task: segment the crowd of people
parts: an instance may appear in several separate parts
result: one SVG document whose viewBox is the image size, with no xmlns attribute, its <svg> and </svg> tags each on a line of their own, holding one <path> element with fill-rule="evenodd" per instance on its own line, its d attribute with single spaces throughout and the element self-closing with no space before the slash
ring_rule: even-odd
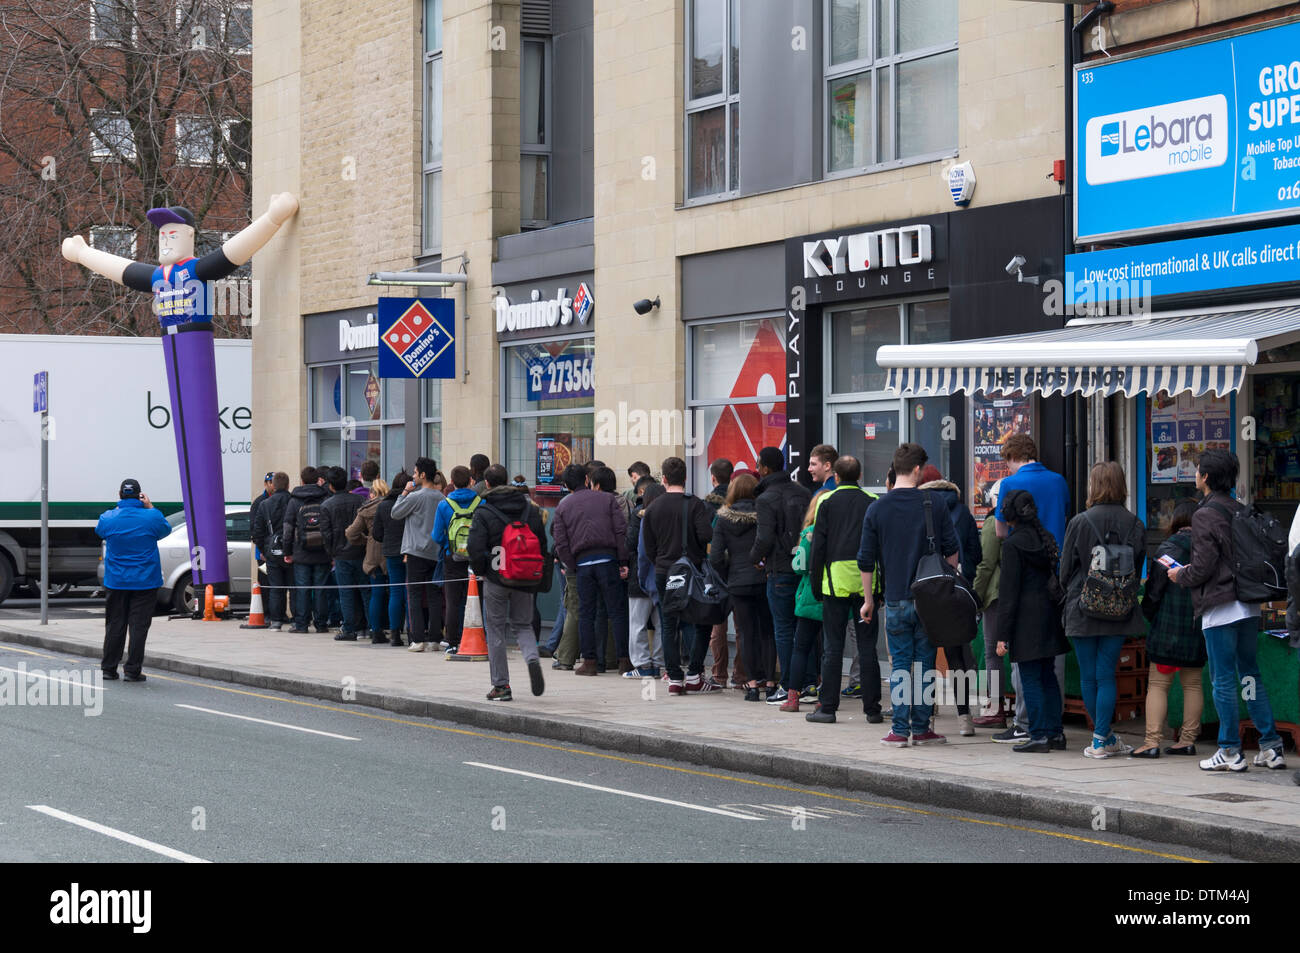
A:
<svg viewBox="0 0 1300 953">
<path fill-rule="evenodd" d="M 804 711 L 808 722 L 834 724 L 842 699 L 860 700 L 867 724 L 891 722 L 881 744 L 902 747 L 945 743 L 933 724 L 940 682 L 953 686 L 960 735 L 990 728 L 992 740 L 1024 754 L 1067 748 L 1063 725 L 1065 657 L 1073 647 L 1092 736 L 1082 753 L 1091 758 L 1195 756 L 1203 710 L 1202 669 L 1209 661 L 1219 728 L 1217 748 L 1199 766 L 1206 770 L 1246 771 L 1236 711 L 1242 697 L 1260 738 L 1255 767 L 1285 768 L 1283 748 L 1255 656 L 1260 606 L 1237 601 L 1229 529 L 1238 461 L 1227 451 L 1209 450 L 1201 458 L 1196 481 L 1204 499 L 1179 507 L 1138 599 L 1146 558 L 1147 527 L 1128 509 L 1125 473 L 1115 461 L 1092 466 L 1085 509 L 1070 520 L 1066 479 L 1041 464 L 1033 438 L 1017 433 L 1000 450 L 1009 474 L 991 489 L 992 512 L 981 529 L 951 483 L 913 442 L 898 446 L 882 496 L 861 487 L 861 461 L 820 444 L 808 455 L 812 489 L 792 478 L 780 448 L 764 447 L 754 472 L 713 460 L 707 496 L 686 493 L 687 464 L 679 456 L 662 460 L 657 479 L 643 461 L 627 469 L 631 488 L 619 494 L 615 472 L 600 461 L 569 465 L 558 475 L 562 495 L 554 509 L 534 503 L 527 482 L 479 453 L 445 477 L 427 457 L 385 482 L 372 462 L 351 482 L 342 468 L 305 468 L 292 492 L 287 473 L 270 473 L 252 512 L 253 539 L 267 568 L 266 617 L 271 628 L 335 633 L 333 639 L 458 654 L 471 572 L 479 580 L 493 702 L 512 700 L 506 645 L 519 645 L 534 696 L 544 693 L 542 662 L 584 678 L 615 671 L 627 680 L 663 679 L 669 696 L 718 693 L 730 686 L 785 713 Z M 983 623 L 983 661 L 967 643 L 943 648 L 948 678 L 936 669 L 937 651 L 919 617 L 913 585 L 925 554 L 936 552 L 977 599 Z M 1149 663 L 1145 740 L 1135 750 L 1113 731 L 1121 647 L 1145 637 Z M 728 595 L 722 623 L 694 624 L 661 599 L 681 559 L 713 569 Z M 536 597 L 549 589 L 556 563 L 564 586 L 556 621 L 544 636 Z M 1176 676 L 1183 694 L 1182 727 L 1163 749 L 1169 690 Z M 882 614 L 890 670 L 885 698 L 877 649 Z M 1010 661 L 1015 707 L 1003 706 L 1003 659 Z M 736 658 L 731 660 L 728 632 L 735 630 Z M 981 668 L 987 704 L 979 707 Z"/>
</svg>

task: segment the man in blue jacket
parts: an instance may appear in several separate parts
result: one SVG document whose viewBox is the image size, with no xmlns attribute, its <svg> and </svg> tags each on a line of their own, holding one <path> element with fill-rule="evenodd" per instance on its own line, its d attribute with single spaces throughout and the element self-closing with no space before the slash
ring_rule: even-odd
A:
<svg viewBox="0 0 1300 953">
<path fill-rule="evenodd" d="M 97 535 L 105 540 L 104 585 L 107 593 L 106 610 L 106 632 L 101 666 L 106 679 L 117 679 L 128 627 L 130 631 L 130 644 L 124 668 L 126 681 L 143 682 L 146 677 L 142 672 L 146 640 L 159 588 L 163 582 L 157 542 L 170 534 L 172 527 L 141 490 L 138 481 L 128 478 L 120 485 L 118 506 L 101 515 L 96 528 Z"/>
</svg>

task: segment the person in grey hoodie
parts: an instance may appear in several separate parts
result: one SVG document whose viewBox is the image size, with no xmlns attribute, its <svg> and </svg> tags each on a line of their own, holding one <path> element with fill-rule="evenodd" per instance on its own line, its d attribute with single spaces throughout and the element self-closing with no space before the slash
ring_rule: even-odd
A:
<svg viewBox="0 0 1300 953">
<path fill-rule="evenodd" d="M 432 536 L 438 506 L 445 497 L 432 486 L 438 465 L 431 459 L 422 456 L 414 462 L 415 479 L 409 483 L 393 506 L 391 513 L 393 519 L 404 519 L 401 551 L 405 559 L 407 571 L 407 598 L 410 623 L 410 652 L 425 652 L 430 642 L 436 647 L 441 642 L 443 605 L 441 589 L 432 582 L 438 563 L 440 548 Z"/>
</svg>

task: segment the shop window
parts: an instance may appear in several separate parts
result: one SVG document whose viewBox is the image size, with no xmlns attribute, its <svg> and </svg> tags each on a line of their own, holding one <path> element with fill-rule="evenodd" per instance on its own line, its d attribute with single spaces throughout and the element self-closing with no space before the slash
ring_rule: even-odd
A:
<svg viewBox="0 0 1300 953">
<path fill-rule="evenodd" d="M 569 463 L 584 463 L 593 458 L 595 429 L 594 400 L 594 338 L 584 337 L 565 340 L 527 342 L 502 348 L 504 365 L 502 458 L 511 476 L 522 474 L 529 483 L 552 483 Z"/>
<path fill-rule="evenodd" d="M 377 462 L 386 480 L 404 464 L 404 398 L 402 381 L 381 381 L 376 360 L 341 364 L 329 364 L 309 368 L 309 462 L 316 466 L 343 466 L 352 478 L 359 478 L 360 468 L 368 459 Z"/>
<path fill-rule="evenodd" d="M 921 161 L 953 153 L 957 145 L 957 0 L 826 0 L 825 86 L 826 104 L 826 174 L 863 171 L 901 161 Z"/>
<path fill-rule="evenodd" d="M 421 454 L 441 463 L 442 451 L 442 393 L 440 380 L 426 380 L 421 385 L 422 409 L 421 413 L 422 429 L 421 437 L 423 446 Z M 407 463 L 413 463 L 414 455 Z"/>
<path fill-rule="evenodd" d="M 443 68 L 442 45 L 442 0 L 424 0 L 424 51 L 422 88 L 423 104 L 422 189 L 421 245 L 424 253 L 437 252 L 441 247 L 441 226 L 443 143 Z"/>
<path fill-rule="evenodd" d="M 764 445 L 785 448 L 787 424 L 783 385 L 785 378 L 784 317 L 758 316 L 692 325 L 689 329 L 688 419 L 683 422 L 683 442 L 687 445 L 693 492 L 708 492 L 708 463 L 719 458 L 727 458 L 739 469 L 756 470 L 758 453 Z"/>
<path fill-rule="evenodd" d="M 735 0 L 689 0 L 687 11 L 688 70 L 686 106 L 688 152 L 686 194 L 689 199 L 736 193 L 739 189 L 739 79 L 740 75 L 739 24 Z"/>
</svg>

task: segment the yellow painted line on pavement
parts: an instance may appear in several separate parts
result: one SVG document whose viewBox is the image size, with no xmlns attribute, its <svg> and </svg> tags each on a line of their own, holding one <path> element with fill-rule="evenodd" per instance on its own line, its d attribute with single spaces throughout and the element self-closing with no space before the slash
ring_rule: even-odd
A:
<svg viewBox="0 0 1300 953">
<path fill-rule="evenodd" d="M 43 658 L 56 658 L 56 656 L 45 653 L 38 652 L 26 649 L 18 648 L 7 643 L 3 646 L 5 651 L 12 651 Z M 75 656 L 71 658 L 79 658 Z M 89 658 L 87 657 L 79 657 L 82 658 Z"/>
<path fill-rule="evenodd" d="M 169 676 L 151 674 L 149 678 L 164 680 L 236 694 L 353 715 L 360 717 L 461 735 L 558 751 L 669 771 L 861 805 L 980 825 L 1002 828 L 1100 846 L 1177 861 L 1202 864 L 1210 861 L 1074 835 L 1004 822 L 981 819 L 815 791 L 790 786 L 639 760 L 601 752 L 589 751 L 538 741 L 494 735 L 474 730 L 448 727 L 362 711 L 356 709 L 281 697 L 258 692 L 231 688 Z"/>
</svg>

